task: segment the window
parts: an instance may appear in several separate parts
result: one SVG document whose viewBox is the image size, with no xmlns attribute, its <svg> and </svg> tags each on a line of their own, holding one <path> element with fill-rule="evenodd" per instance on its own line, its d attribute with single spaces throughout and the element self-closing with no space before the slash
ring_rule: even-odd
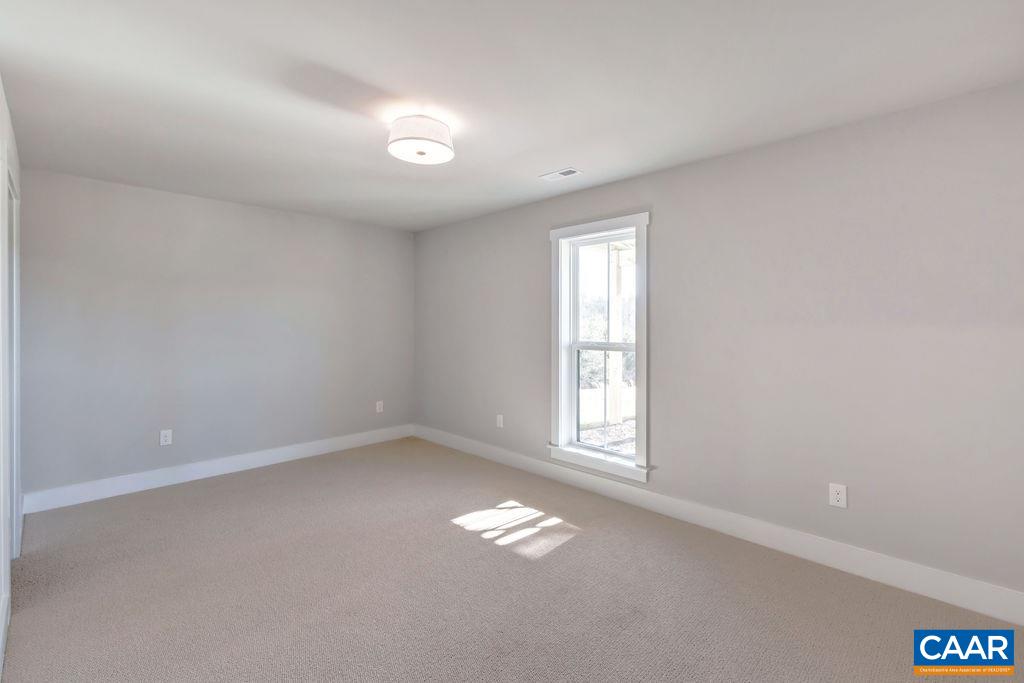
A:
<svg viewBox="0 0 1024 683">
<path fill-rule="evenodd" d="M 649 215 L 645 213 L 554 230 L 551 234 L 553 257 L 553 307 L 552 458 L 638 481 L 647 481 L 646 426 L 646 231 Z"/>
</svg>

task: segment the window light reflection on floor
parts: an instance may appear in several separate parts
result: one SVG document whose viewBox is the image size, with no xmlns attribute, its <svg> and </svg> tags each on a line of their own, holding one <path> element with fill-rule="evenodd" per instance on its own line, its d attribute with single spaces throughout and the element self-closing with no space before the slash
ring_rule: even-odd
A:
<svg viewBox="0 0 1024 683">
<path fill-rule="evenodd" d="M 471 512 L 451 520 L 455 524 L 468 531 L 480 532 L 481 538 L 492 541 L 496 546 L 504 546 L 523 556 L 533 559 L 541 557 L 575 536 L 579 528 L 557 517 L 547 515 L 542 511 L 525 506 L 513 500 L 508 500 L 492 508 Z"/>
</svg>

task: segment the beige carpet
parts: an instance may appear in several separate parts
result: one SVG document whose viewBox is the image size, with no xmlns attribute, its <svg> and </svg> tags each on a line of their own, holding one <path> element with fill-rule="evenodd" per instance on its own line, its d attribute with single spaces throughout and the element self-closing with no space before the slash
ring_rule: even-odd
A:
<svg viewBox="0 0 1024 683">
<path fill-rule="evenodd" d="M 1006 627 L 996 621 L 416 439 L 404 440 L 27 516 L 22 557 L 14 564 L 13 609 L 4 675 L 5 681 L 464 680 L 912 681 L 912 632 L 915 627 Z"/>
</svg>

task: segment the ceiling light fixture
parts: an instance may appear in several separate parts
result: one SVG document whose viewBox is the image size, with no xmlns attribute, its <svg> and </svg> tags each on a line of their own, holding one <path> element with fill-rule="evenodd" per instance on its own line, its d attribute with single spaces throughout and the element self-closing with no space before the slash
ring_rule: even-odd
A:
<svg viewBox="0 0 1024 683">
<path fill-rule="evenodd" d="M 430 165 L 446 163 L 454 158 L 454 150 L 449 126 L 442 121 L 423 115 L 411 115 L 398 118 L 392 122 L 387 148 L 388 152 L 398 159 L 412 163 Z"/>
</svg>

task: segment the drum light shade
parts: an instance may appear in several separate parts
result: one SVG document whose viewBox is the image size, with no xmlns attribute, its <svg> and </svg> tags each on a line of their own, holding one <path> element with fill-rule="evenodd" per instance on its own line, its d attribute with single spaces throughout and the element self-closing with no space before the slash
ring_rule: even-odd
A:
<svg viewBox="0 0 1024 683">
<path fill-rule="evenodd" d="M 454 151 L 450 129 L 444 122 L 422 115 L 412 115 L 398 118 L 392 122 L 387 148 L 389 153 L 398 159 L 412 163 L 428 165 L 446 163 L 454 158 Z"/>
</svg>

